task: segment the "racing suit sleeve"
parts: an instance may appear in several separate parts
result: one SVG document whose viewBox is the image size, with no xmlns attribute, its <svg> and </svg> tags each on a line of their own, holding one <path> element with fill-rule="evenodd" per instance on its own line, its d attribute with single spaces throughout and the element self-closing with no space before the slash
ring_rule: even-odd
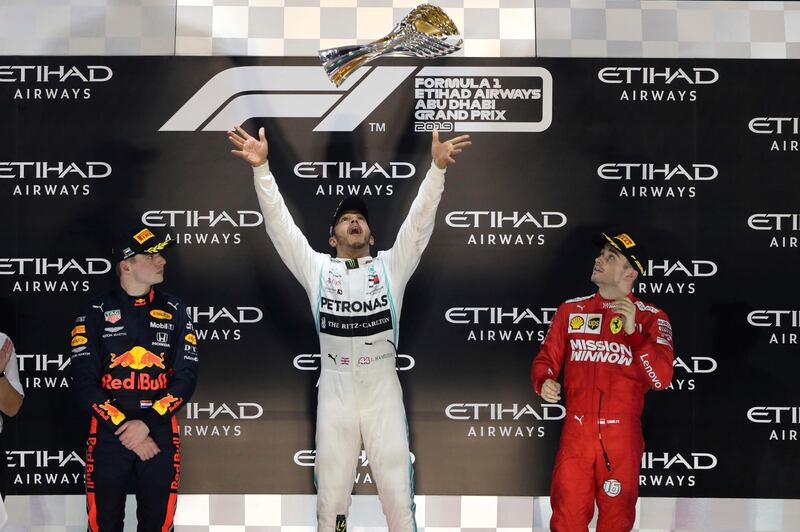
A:
<svg viewBox="0 0 800 532">
<path fill-rule="evenodd" d="M 541 345 L 539 352 L 533 361 L 531 369 L 531 381 L 537 395 L 541 393 L 542 386 L 547 379 L 557 380 L 566 355 L 566 321 L 567 312 L 563 303 L 557 310 L 546 336 Z"/>
<path fill-rule="evenodd" d="M 256 192 L 265 223 L 266 231 L 282 260 L 306 290 L 309 294 L 316 282 L 321 266 L 319 256 L 309 244 L 306 238 L 296 225 L 281 195 L 274 177 L 269 168 L 269 162 L 253 169 Z"/>
<path fill-rule="evenodd" d="M 627 338 L 627 343 L 632 349 L 636 366 L 640 369 L 645 380 L 653 390 L 664 390 L 669 386 L 673 373 L 673 348 L 672 329 L 667 315 L 662 310 L 653 315 L 650 311 L 639 308 L 637 314 L 645 314 L 645 318 Z"/>
<path fill-rule="evenodd" d="M 76 319 L 70 335 L 71 358 L 70 362 L 72 383 L 82 407 L 88 408 L 97 421 L 105 425 L 113 432 L 127 417 L 115 400 L 101 387 L 102 346 L 99 332 L 103 328 L 97 325 L 95 313 L 90 305 L 86 305 L 81 316 Z"/>
<path fill-rule="evenodd" d="M 153 401 L 151 408 L 147 409 L 141 418 L 151 431 L 158 426 L 170 423 L 173 416 L 191 398 L 196 386 L 199 359 L 197 352 L 197 340 L 193 325 L 187 314 L 186 305 L 181 302 L 176 312 L 179 317 L 176 323 L 176 329 L 173 364 L 167 387 L 159 398 Z"/>
<path fill-rule="evenodd" d="M 403 284 L 408 280 L 415 270 L 428 243 L 433 231 L 438 206 L 444 189 L 445 175 L 446 170 L 440 169 L 432 161 L 431 166 L 421 184 L 417 195 L 412 203 L 409 213 L 400 228 L 393 246 L 385 252 L 384 259 L 391 270 Z"/>
</svg>

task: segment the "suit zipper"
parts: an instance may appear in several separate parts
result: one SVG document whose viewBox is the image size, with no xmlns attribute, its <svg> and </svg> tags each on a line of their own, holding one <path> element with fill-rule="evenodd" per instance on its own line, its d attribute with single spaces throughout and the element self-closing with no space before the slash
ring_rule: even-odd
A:
<svg viewBox="0 0 800 532">
<path fill-rule="evenodd" d="M 602 436 L 602 431 L 600 422 L 601 418 L 601 410 L 604 394 L 601 390 L 600 397 L 598 407 L 598 414 L 597 418 L 598 428 L 598 436 L 605 462 L 606 467 L 609 473 L 612 471 L 612 466 L 605 447 Z"/>
</svg>

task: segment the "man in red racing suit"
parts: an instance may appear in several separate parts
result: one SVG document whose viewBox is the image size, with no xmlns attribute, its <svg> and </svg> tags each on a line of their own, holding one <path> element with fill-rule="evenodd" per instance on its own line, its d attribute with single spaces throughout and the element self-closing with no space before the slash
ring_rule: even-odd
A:
<svg viewBox="0 0 800 532">
<path fill-rule="evenodd" d="M 558 308 L 546 337 L 532 365 L 531 378 L 535 391 L 547 402 L 558 402 L 561 398 L 561 385 L 556 381 L 563 367 L 566 398 L 566 415 L 552 477 L 551 492 L 552 519 L 549 525 L 554 532 L 586 532 L 594 513 L 595 501 L 599 510 L 597 532 L 628 532 L 633 528 L 638 490 L 639 466 L 644 447 L 640 420 L 645 394 L 649 389 L 664 390 L 670 385 L 673 367 L 673 346 L 671 324 L 663 311 L 636 298 L 631 292 L 634 280 L 645 272 L 638 257 L 639 251 L 633 239 L 625 233 L 611 237 L 602 232 L 594 241 L 603 248 L 595 260 L 591 279 L 599 288 L 595 294 L 566 301 Z"/>
</svg>

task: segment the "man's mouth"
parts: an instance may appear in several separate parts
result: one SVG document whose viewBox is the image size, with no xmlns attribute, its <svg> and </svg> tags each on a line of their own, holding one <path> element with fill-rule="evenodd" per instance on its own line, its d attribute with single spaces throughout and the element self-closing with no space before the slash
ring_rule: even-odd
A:
<svg viewBox="0 0 800 532">
<path fill-rule="evenodd" d="M 356 234 L 361 234 L 362 232 L 360 226 L 353 226 L 349 229 L 349 233 L 347 233 L 351 235 Z"/>
</svg>

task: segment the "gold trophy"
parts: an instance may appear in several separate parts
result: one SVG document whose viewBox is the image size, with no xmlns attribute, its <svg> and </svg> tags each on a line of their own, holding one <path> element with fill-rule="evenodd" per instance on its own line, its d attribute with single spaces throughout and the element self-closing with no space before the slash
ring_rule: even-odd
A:
<svg viewBox="0 0 800 532">
<path fill-rule="evenodd" d="M 353 71 L 364 64 L 380 56 L 388 55 L 395 56 L 430 58 L 439 57 L 453 53 L 461 48 L 463 41 L 454 23 L 439 7 L 428 4 L 421 4 L 415 8 L 400 21 L 388 35 L 367 45 L 354 45 L 320 50 L 319 55 L 325 70 L 331 80 L 338 88 Z"/>
</svg>

